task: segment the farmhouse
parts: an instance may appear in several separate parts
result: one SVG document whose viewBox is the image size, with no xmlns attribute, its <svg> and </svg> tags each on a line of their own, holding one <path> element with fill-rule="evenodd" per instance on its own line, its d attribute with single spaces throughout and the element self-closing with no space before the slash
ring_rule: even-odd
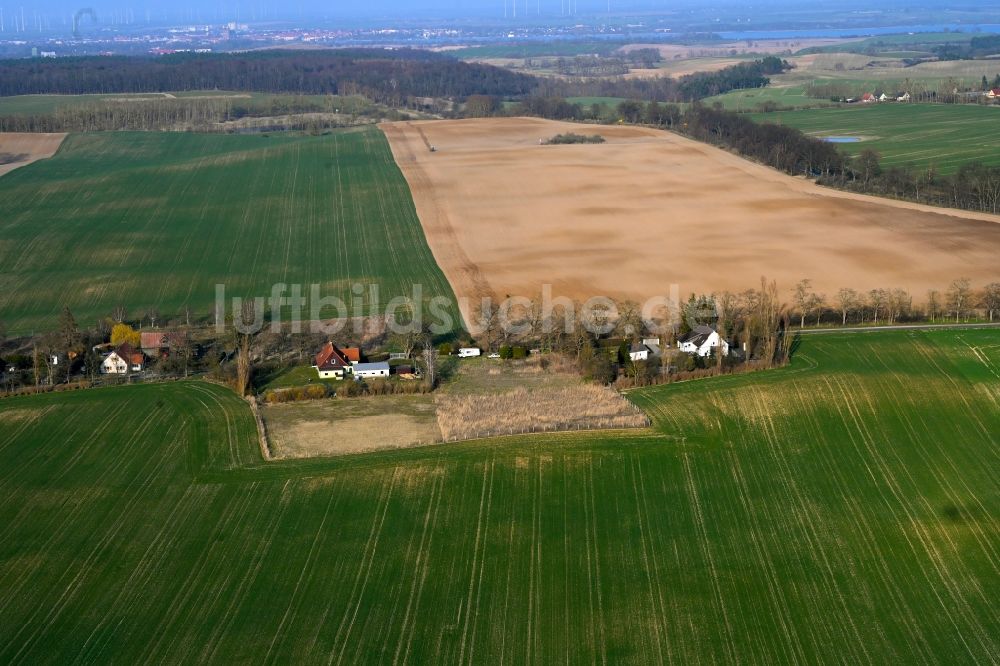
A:
<svg viewBox="0 0 1000 666">
<path fill-rule="evenodd" d="M 353 371 L 356 379 L 385 377 L 389 377 L 390 373 L 390 367 L 387 361 L 373 363 L 359 363 L 354 366 Z"/>
<path fill-rule="evenodd" d="M 911 98 L 910 94 L 907 91 L 902 93 L 896 93 L 896 102 L 909 102 Z"/>
<path fill-rule="evenodd" d="M 124 343 L 112 351 L 103 359 L 101 366 L 101 374 L 123 375 L 133 372 L 140 372 L 143 370 L 145 358 L 142 352 L 135 349 L 127 343 Z"/>
<path fill-rule="evenodd" d="M 343 351 L 331 342 L 327 342 L 321 350 L 315 357 L 315 362 L 312 367 L 317 370 L 319 378 L 324 379 L 343 379 L 346 374 L 350 374 L 353 370 L 354 366 Z"/>
<path fill-rule="evenodd" d="M 985 96 L 990 99 L 1000 99 L 1000 88 L 993 88 L 985 93 Z"/>
<path fill-rule="evenodd" d="M 651 351 L 648 346 L 642 343 L 633 343 L 629 350 L 629 356 L 631 361 L 645 361 L 649 359 L 650 353 Z"/>
<path fill-rule="evenodd" d="M 724 356 L 729 355 L 729 344 L 710 326 L 700 325 L 678 339 L 678 348 L 683 352 L 703 357 L 709 356 L 714 348 L 720 347 Z"/>
<path fill-rule="evenodd" d="M 875 95 L 871 93 L 864 93 L 861 98 L 861 102 L 866 104 L 873 103 L 877 102 L 877 99 Z"/>
</svg>

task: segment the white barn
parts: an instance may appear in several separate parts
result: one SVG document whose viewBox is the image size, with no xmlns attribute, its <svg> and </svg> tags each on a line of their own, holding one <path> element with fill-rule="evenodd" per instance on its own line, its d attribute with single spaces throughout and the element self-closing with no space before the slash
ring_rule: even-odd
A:
<svg viewBox="0 0 1000 666">
<path fill-rule="evenodd" d="M 691 331 L 678 339 L 678 348 L 683 352 L 704 357 L 709 356 L 714 348 L 721 348 L 722 356 L 729 356 L 729 344 L 711 327 L 704 325 L 698 325 Z"/>
<path fill-rule="evenodd" d="M 390 373 L 390 365 L 386 360 L 385 362 L 369 363 L 359 363 L 355 364 L 353 369 L 355 377 L 359 379 L 368 378 L 374 378 L 389 377 Z"/>
</svg>

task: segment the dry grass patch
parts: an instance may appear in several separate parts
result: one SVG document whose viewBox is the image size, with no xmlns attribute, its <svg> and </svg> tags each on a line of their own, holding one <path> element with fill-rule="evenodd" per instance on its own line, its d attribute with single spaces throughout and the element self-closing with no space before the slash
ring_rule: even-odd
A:
<svg viewBox="0 0 1000 666">
<path fill-rule="evenodd" d="M 508 392 L 458 395 L 441 393 L 437 397 L 437 416 L 439 428 L 446 441 L 523 433 L 594 429 L 642 428 L 649 425 L 649 420 L 641 411 L 615 391 L 605 386 L 579 384 L 579 385 L 530 390 L 522 387 Z"/>
<path fill-rule="evenodd" d="M 382 396 L 367 398 L 328 400 L 262 406 L 260 411 L 267 428 L 271 452 L 275 459 L 285 459 L 330 456 L 407 447 L 442 441 L 435 418 L 435 406 L 430 396 L 416 396 Z"/>
</svg>

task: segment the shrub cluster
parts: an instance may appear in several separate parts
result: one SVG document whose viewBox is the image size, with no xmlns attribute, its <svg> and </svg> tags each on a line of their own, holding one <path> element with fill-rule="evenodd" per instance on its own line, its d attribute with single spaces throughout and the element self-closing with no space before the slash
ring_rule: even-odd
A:
<svg viewBox="0 0 1000 666">
<path fill-rule="evenodd" d="M 558 134 L 544 142 L 548 145 L 583 144 L 600 144 L 605 143 L 604 137 L 596 134 L 591 136 L 576 134 L 572 133 Z"/>
</svg>

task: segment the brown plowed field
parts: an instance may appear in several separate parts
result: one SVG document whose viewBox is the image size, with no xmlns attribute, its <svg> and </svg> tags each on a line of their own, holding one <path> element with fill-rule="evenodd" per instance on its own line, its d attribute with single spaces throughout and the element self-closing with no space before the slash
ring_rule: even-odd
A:
<svg viewBox="0 0 1000 666">
<path fill-rule="evenodd" d="M 555 294 L 583 299 L 598 295 L 640 300 L 657 295 L 669 295 L 670 284 L 677 283 L 681 295 L 720 290 L 740 291 L 758 285 L 761 274 L 775 279 L 785 295 L 802 278 L 811 278 L 816 289 L 832 297 L 839 288 L 908 288 L 919 302 L 928 289 L 946 289 L 952 280 L 965 275 L 980 285 L 1000 278 L 1000 217 L 926 207 L 834 191 L 741 159 L 729 153 L 667 132 L 631 127 L 589 126 L 519 118 L 385 124 L 383 128 L 412 190 L 417 210 L 435 256 L 459 297 L 482 294 L 535 296 L 549 282 Z M 606 144 L 542 146 L 538 141 L 567 132 L 604 135 Z"/>
<path fill-rule="evenodd" d="M 61 133 L 0 133 L 0 176 L 40 159 L 51 157 L 58 149 L 67 134 Z"/>
</svg>

